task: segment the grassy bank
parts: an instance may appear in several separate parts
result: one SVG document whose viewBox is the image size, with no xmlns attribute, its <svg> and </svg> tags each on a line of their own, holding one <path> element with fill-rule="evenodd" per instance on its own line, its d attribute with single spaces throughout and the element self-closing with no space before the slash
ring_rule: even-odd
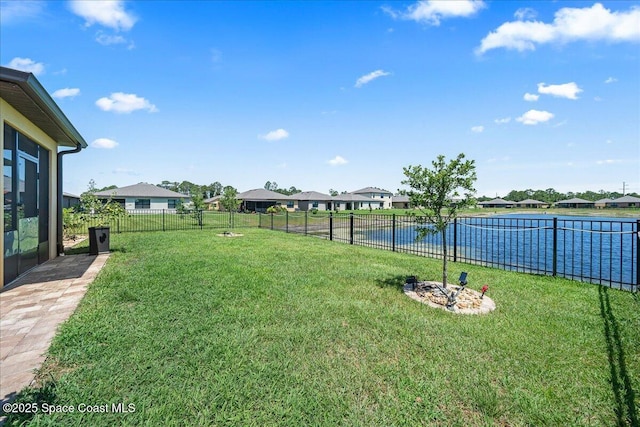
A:
<svg viewBox="0 0 640 427">
<path fill-rule="evenodd" d="M 37 414 L 31 425 L 291 425 L 343 425 L 347 426 L 436 425 L 470 426 L 499 425 L 637 425 L 640 400 L 640 303 L 629 293 L 563 280 L 450 263 L 451 277 L 468 270 L 471 288 L 479 289 L 486 283 L 499 309 L 486 316 L 463 316 L 429 308 L 408 298 L 400 291 L 406 275 L 415 274 L 424 279 L 439 278 L 441 264 L 435 260 L 265 230 L 247 229 L 237 238 L 216 237 L 214 230 L 112 235 L 112 256 L 71 319 L 63 325 L 52 346 L 42 379 L 55 378 L 55 388 L 47 388 L 40 398 L 59 405 L 133 404 L 134 413 Z"/>
</svg>

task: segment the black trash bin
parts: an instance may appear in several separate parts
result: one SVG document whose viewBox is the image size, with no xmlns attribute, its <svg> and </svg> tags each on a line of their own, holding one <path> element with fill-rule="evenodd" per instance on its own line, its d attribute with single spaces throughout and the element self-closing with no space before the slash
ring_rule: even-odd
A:
<svg viewBox="0 0 640 427">
<path fill-rule="evenodd" d="M 89 243 L 90 255 L 96 255 L 110 252 L 110 244 L 109 240 L 110 232 L 110 227 L 106 226 L 102 226 L 98 227 L 89 227 Z"/>
</svg>

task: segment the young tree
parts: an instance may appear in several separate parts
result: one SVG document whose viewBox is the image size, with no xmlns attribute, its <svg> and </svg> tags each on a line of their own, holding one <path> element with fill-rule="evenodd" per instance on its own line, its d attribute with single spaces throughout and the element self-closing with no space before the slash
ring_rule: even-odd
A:
<svg viewBox="0 0 640 427">
<path fill-rule="evenodd" d="M 229 211 L 229 227 L 232 227 L 233 212 L 237 210 L 240 202 L 237 198 L 238 192 L 234 187 L 230 186 L 225 186 L 222 195 L 220 199 L 220 203 L 224 210 Z"/>
<path fill-rule="evenodd" d="M 443 271 L 442 284 L 446 289 L 447 281 L 447 240 L 446 231 L 447 227 L 456 217 L 460 209 L 474 205 L 475 201 L 473 197 L 475 192 L 474 184 L 476 177 L 475 165 L 473 160 L 465 160 L 465 156 L 462 152 L 457 158 L 446 163 L 444 155 L 439 155 L 436 160 L 432 162 L 433 170 L 419 166 L 410 166 L 402 169 L 406 178 L 401 183 L 410 187 L 410 190 L 400 190 L 400 194 L 409 196 L 410 205 L 418 209 L 425 216 L 415 216 L 419 224 L 416 230 L 418 234 L 416 239 L 423 239 L 426 235 L 440 233 L 442 241 Z"/>
</svg>

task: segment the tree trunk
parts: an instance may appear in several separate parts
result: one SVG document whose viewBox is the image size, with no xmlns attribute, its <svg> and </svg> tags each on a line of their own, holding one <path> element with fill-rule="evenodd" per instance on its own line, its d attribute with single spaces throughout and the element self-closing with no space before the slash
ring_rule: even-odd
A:
<svg viewBox="0 0 640 427">
<path fill-rule="evenodd" d="M 441 232 L 442 234 L 442 241 L 443 263 L 443 281 L 442 285 L 446 290 L 447 284 L 448 275 L 447 270 L 447 261 L 448 257 L 447 246 L 446 232 L 446 228 Z"/>
</svg>

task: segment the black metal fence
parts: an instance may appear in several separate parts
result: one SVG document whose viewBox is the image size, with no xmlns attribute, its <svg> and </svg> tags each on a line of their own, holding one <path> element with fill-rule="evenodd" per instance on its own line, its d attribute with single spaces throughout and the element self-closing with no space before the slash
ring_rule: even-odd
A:
<svg viewBox="0 0 640 427">
<path fill-rule="evenodd" d="M 620 289 L 637 291 L 640 283 L 640 219 L 572 219 L 541 216 L 537 217 L 459 217 L 446 229 L 447 255 L 449 260 L 515 271 L 563 277 L 575 280 L 601 284 Z M 400 215 L 338 213 L 334 214 L 285 213 L 281 214 L 260 215 L 259 227 L 317 236 L 340 242 L 432 257 L 442 257 L 442 235 L 437 233 L 418 239 L 416 228 L 424 225 L 415 217 Z"/>
<path fill-rule="evenodd" d="M 446 229 L 447 253 L 449 260 L 522 272 L 556 276 L 634 291 L 640 290 L 640 219 L 548 218 L 544 215 L 535 216 L 475 217 L 459 217 Z M 256 227 L 314 236 L 339 242 L 431 257 L 442 257 L 442 238 L 440 234 L 432 234 L 418 240 L 416 228 L 422 225 L 414 216 L 389 214 L 317 213 L 304 212 L 273 214 L 258 214 L 197 211 L 182 213 L 175 210 L 135 210 L 109 224 L 114 233 L 126 232 L 213 229 L 226 230 L 245 227 Z M 86 234 L 88 227 L 98 225 L 96 221 L 91 219 L 66 229 L 66 234 Z"/>
</svg>

